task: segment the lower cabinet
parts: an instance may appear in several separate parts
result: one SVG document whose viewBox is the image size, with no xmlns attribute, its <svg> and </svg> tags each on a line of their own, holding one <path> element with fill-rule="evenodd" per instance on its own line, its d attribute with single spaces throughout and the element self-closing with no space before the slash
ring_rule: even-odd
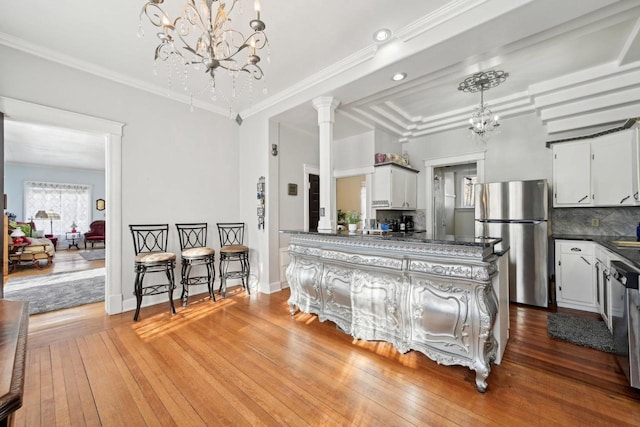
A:
<svg viewBox="0 0 640 427">
<path fill-rule="evenodd" d="M 597 245 L 592 242 L 588 241 L 557 240 L 555 245 L 556 263 L 556 300 L 559 307 L 569 308 L 599 313 L 596 295 L 594 247 Z"/>
</svg>

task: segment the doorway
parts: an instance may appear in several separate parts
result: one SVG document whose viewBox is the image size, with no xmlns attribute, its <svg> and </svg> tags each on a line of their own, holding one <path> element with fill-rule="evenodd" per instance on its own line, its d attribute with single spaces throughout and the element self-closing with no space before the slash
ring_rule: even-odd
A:
<svg viewBox="0 0 640 427">
<path fill-rule="evenodd" d="M 439 168 L 449 167 L 460 165 L 475 165 L 476 169 L 476 182 L 480 183 L 484 182 L 485 156 L 485 152 L 478 152 L 469 154 L 425 160 L 425 164 L 426 214 L 426 228 L 429 236 L 433 237 L 442 232 L 437 226 L 436 219 L 436 193 L 435 195 L 436 171 Z"/>
<path fill-rule="evenodd" d="M 475 163 L 468 163 L 459 165 L 434 168 L 434 238 L 441 238 L 452 235 L 469 237 L 475 235 L 474 218 L 474 186 L 477 181 L 477 168 Z"/>
<path fill-rule="evenodd" d="M 102 135 L 105 141 L 106 160 L 105 165 L 106 180 L 105 187 L 106 199 L 110 202 L 106 211 L 106 232 L 109 236 L 106 246 L 105 269 L 105 309 L 108 314 L 122 313 L 123 309 L 122 284 L 122 252 L 121 175 L 122 131 L 124 124 L 108 120 L 31 103 L 4 97 L 0 97 L 0 111 L 13 120 L 49 126 L 54 126 Z"/>
<path fill-rule="evenodd" d="M 320 217 L 320 184 L 319 175 L 315 174 L 309 174 L 308 201 L 308 215 L 309 231 L 318 232 L 318 224 Z"/>
</svg>

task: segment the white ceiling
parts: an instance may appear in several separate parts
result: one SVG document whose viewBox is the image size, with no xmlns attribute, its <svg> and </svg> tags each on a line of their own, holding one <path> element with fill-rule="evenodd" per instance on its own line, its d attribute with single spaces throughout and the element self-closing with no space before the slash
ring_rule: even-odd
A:
<svg viewBox="0 0 640 427">
<path fill-rule="evenodd" d="M 337 113 L 362 128 L 380 127 L 404 141 L 445 130 L 466 127 L 466 120 L 479 101 L 479 94 L 460 93 L 456 86 L 467 76 L 479 70 L 500 69 L 511 74 L 504 84 L 485 93 L 485 100 L 502 118 L 535 111 L 552 135 L 596 125 L 603 125 L 640 115 L 640 2 L 634 0 L 402 0 L 391 2 L 385 0 L 262 0 L 262 15 L 270 42 L 269 63 L 263 51 L 266 92 L 262 81 L 254 84 L 251 96 L 244 92 L 231 104 L 245 118 L 265 108 L 281 105 L 280 121 L 310 132 L 317 132 L 315 113 L 308 100 L 310 96 L 333 95 L 342 101 Z M 22 1 L 0 0 L 0 43 L 164 96 L 169 92 L 164 64 L 159 65 L 154 76 L 153 52 L 157 43 L 154 28 L 143 18 L 144 38 L 137 38 L 139 16 L 145 1 L 115 0 L 107 2 L 26 0 Z M 35 130 L 27 137 L 27 126 L 7 123 L 7 160 L 33 159 L 53 142 L 52 133 Z M 230 84 L 220 72 L 215 103 L 208 92 L 195 97 L 194 106 L 227 115 Z M 65 161 L 80 156 L 82 148 L 49 151 L 46 161 Z M 371 39 L 374 30 L 385 27 L 393 32 L 392 40 L 380 46 Z M 405 71 L 409 78 L 400 84 L 389 79 L 395 71 Z M 163 4 L 172 15 L 183 1 L 168 0 Z M 34 151 L 21 154 L 13 145 L 17 140 Z M 244 15 L 252 15 L 253 1 L 243 0 Z M 181 90 L 171 96 L 188 104 L 191 99 Z M 61 136 L 57 139 L 77 143 L 76 138 L 86 141 L 87 136 Z M 104 153 L 95 140 L 83 148 Z M 337 132 L 349 132 L 336 125 Z M 235 19 L 241 27 L 245 19 Z M 196 81 L 190 87 L 205 85 Z"/>
</svg>

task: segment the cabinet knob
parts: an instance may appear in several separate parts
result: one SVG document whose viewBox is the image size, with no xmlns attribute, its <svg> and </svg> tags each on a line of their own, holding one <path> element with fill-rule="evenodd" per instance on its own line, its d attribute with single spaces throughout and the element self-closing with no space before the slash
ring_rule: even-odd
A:
<svg viewBox="0 0 640 427">
<path fill-rule="evenodd" d="M 571 250 L 573 252 L 580 252 L 583 250 L 580 248 L 576 247 L 572 247 Z"/>
</svg>

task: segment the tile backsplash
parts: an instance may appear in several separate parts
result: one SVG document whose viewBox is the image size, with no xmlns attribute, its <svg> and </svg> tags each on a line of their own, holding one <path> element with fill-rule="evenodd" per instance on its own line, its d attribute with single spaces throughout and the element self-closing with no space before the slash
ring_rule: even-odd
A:
<svg viewBox="0 0 640 427">
<path fill-rule="evenodd" d="M 551 221 L 551 233 L 556 234 L 583 235 L 636 236 L 636 228 L 640 220 L 640 207 L 613 207 L 611 208 L 571 208 L 551 209 L 550 217 Z M 593 225 L 594 221 L 599 225 Z"/>
</svg>

